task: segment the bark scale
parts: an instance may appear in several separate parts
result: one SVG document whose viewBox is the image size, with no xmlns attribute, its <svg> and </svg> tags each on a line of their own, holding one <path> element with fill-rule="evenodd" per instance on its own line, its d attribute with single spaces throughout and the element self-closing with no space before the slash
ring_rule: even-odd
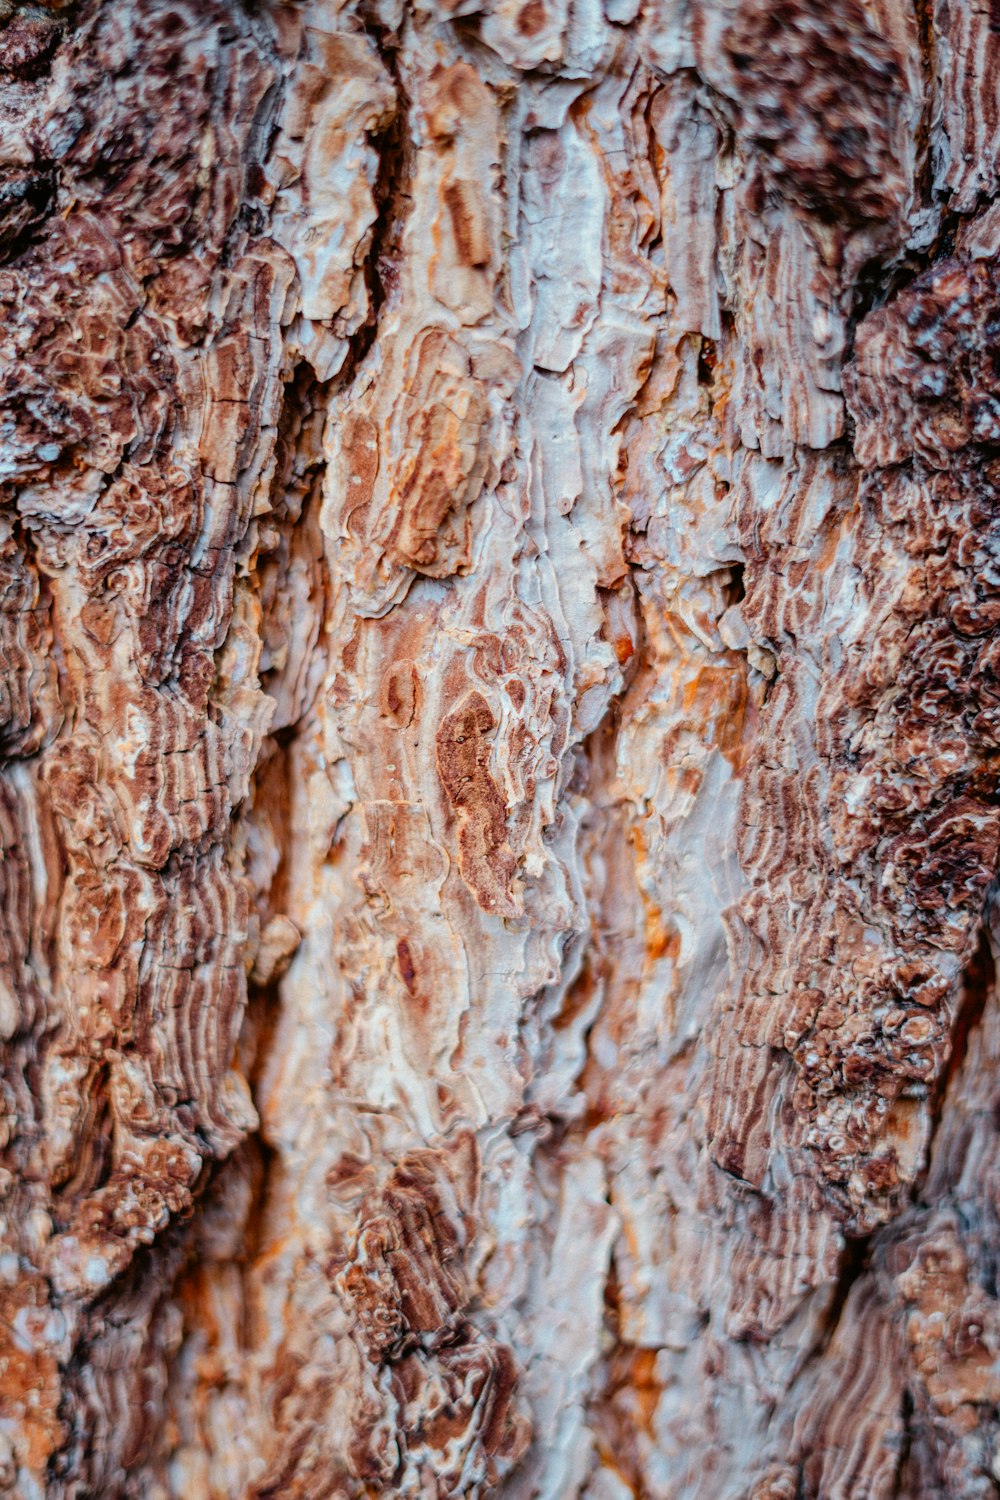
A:
<svg viewBox="0 0 1000 1500">
<path fill-rule="evenodd" d="M 952 0 L 407 0 L 87 0 L 60 6 L 0 4 L 0 1114 L 0 1491 L 20 1496 L 213 1500 L 397 1496 L 579 1500 L 976 1500 L 1000 1489 L 1000 1179 L 995 881 L 1000 843 L 1000 111 L 1000 36 L 988 10 Z"/>
</svg>

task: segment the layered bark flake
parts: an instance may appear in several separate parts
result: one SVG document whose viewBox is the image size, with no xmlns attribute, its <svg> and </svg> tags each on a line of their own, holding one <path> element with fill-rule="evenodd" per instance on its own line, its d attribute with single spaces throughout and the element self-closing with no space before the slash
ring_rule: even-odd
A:
<svg viewBox="0 0 1000 1500">
<path fill-rule="evenodd" d="M 1000 31 L 991 6 L 953 0 L 88 0 L 0 3 L 0 1492 L 28 1500 L 919 1500 L 985 1500 L 1000 1490 L 1000 991 L 1000 365 Z"/>
</svg>

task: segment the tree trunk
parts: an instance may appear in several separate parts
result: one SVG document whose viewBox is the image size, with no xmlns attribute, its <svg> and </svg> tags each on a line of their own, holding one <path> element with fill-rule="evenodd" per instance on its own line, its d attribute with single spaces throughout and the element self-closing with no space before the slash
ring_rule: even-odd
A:
<svg viewBox="0 0 1000 1500">
<path fill-rule="evenodd" d="M 91 0 L 48 7 L 0 2 L 0 1031 L 4 1039 L 0 1248 L 0 1490 L 30 1500 L 350 1500 L 379 1496 L 525 1500 L 979 1500 L 1000 1490 L 1000 1018 L 994 969 L 1000 801 L 1000 232 L 1000 36 L 991 6 L 948 0 L 595 0 Z"/>
</svg>

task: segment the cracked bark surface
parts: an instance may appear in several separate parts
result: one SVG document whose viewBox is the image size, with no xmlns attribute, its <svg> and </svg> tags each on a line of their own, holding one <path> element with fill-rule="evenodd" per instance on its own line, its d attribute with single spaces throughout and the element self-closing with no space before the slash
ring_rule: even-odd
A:
<svg viewBox="0 0 1000 1500">
<path fill-rule="evenodd" d="M 0 1492 L 32 1500 L 355 1500 L 375 1496 L 535 1500 L 978 1500 L 1000 1491 L 1000 903 L 1000 109 L 1000 36 L 990 8 L 948 0 L 438 0 L 148 0 L 0 3 Z"/>
</svg>

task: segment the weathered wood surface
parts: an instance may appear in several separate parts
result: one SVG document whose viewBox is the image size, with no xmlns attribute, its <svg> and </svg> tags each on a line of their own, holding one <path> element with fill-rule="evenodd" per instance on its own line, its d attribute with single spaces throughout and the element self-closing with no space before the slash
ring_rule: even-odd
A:
<svg viewBox="0 0 1000 1500">
<path fill-rule="evenodd" d="M 1000 795 L 1000 17 L 973 0 L 359 0 L 92 0 L 50 7 L 0 5 L 0 1111 L 0 1491 L 32 1500 L 345 1500 L 371 1496 L 594 1500 L 981 1500 L 1000 1489 L 1000 1018 L 994 974 Z"/>
</svg>

